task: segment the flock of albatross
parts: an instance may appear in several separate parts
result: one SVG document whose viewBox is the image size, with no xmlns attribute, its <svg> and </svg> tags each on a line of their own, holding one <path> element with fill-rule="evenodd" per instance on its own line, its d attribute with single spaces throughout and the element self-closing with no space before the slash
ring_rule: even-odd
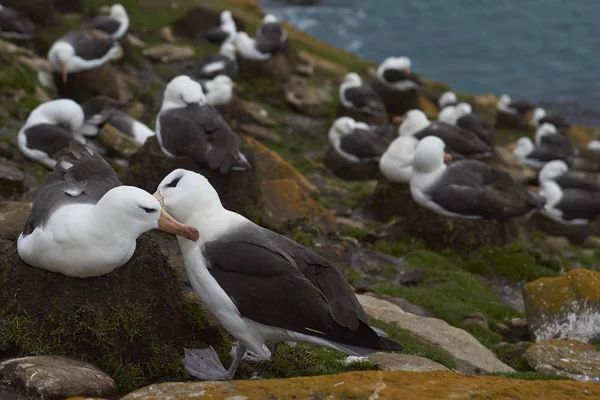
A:
<svg viewBox="0 0 600 400">
<path fill-rule="evenodd" d="M 219 173 L 234 174 L 252 167 L 240 148 L 240 140 L 214 107 L 230 102 L 234 78 L 239 70 L 237 56 L 260 62 L 287 48 L 287 33 L 274 15 L 266 15 L 254 37 L 238 31 L 232 13 L 226 10 L 220 14 L 220 26 L 206 30 L 201 37 L 221 47 L 218 52 L 202 58 L 190 76 L 180 75 L 167 84 L 154 130 L 120 110 L 121 103 L 100 95 L 80 104 L 68 99 L 55 99 L 34 109 L 18 134 L 18 145 L 24 156 L 54 170 L 41 182 L 30 215 L 17 244 L 19 256 L 29 265 L 80 279 L 105 275 L 129 262 L 135 251 L 137 237 L 154 228 L 176 235 L 191 285 L 204 305 L 236 340 L 234 363 L 226 370 L 213 349 L 185 349 L 185 367 L 192 376 L 207 380 L 232 379 L 247 350 L 267 360 L 272 356 L 280 342 L 308 342 L 360 356 L 377 351 L 398 351 L 403 348 L 369 325 L 367 317 L 342 273 L 329 261 L 291 239 L 264 228 L 223 207 L 218 194 L 204 176 L 179 168 L 165 177 L 152 195 L 138 188 L 122 185 L 112 167 L 101 157 L 102 149 L 94 140 L 100 129 L 111 125 L 140 143 L 155 134 L 165 156 L 188 156 Z M 564 134 L 569 123 L 536 109 L 533 122 L 538 128 L 535 144 L 526 138 L 519 140 L 514 153 L 525 162 L 542 167 L 539 193 L 531 193 L 505 172 L 495 170 L 480 160 L 494 156 L 494 128 L 472 112 L 471 105 L 459 101 L 450 91 L 439 98 L 439 121 L 430 121 L 422 110 L 410 110 L 392 121 L 400 124 L 397 138 L 389 143 L 374 126 L 345 116 L 334 121 L 328 136 L 333 148 L 349 163 L 379 163 L 381 174 L 391 181 L 409 185 L 413 199 L 420 205 L 446 217 L 507 219 L 537 210 L 562 223 L 586 223 L 599 213 L 596 199 L 600 190 L 596 185 L 569 172 L 568 161 L 577 154 Z M 126 9 L 115 3 L 109 15 L 97 17 L 58 39 L 47 53 L 56 81 L 67 83 L 71 74 L 92 69 L 111 61 L 130 25 Z M 348 74 L 339 88 L 341 106 L 368 115 L 381 115 L 386 110 L 376 92 L 355 73 Z M 423 85 L 407 57 L 390 57 L 379 66 L 377 74 L 381 84 L 400 93 Z M 16 11 L 4 7 L 0 9 L 0 35 L 13 38 L 29 38 L 36 34 L 33 24 Z M 502 95 L 497 112 L 522 115 L 533 108 Z M 271 350 L 265 345 L 266 341 L 276 344 Z"/>
</svg>

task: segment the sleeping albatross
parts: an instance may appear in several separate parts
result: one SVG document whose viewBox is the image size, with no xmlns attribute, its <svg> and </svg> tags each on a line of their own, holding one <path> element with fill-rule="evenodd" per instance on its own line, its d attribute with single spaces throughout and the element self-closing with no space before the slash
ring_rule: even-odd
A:
<svg viewBox="0 0 600 400">
<path fill-rule="evenodd" d="M 196 161 L 222 173 L 226 173 L 230 170 L 244 170 L 250 168 L 250 164 L 240 150 L 240 140 L 223 119 L 215 108 L 207 104 L 201 85 L 187 76 L 182 75 L 175 78 L 166 86 L 163 102 L 156 121 L 156 132 L 158 141 L 164 153 L 169 157 L 182 156 L 189 156 Z"/>
<path fill-rule="evenodd" d="M 280 51 L 284 51 L 287 46 L 287 33 L 286 29 L 282 27 L 276 16 L 272 14 L 266 14 L 257 30 L 256 36 L 257 48 L 262 53 L 269 53 L 273 54 Z"/>
<path fill-rule="evenodd" d="M 418 75 L 411 71 L 411 60 L 407 57 L 388 57 L 378 66 L 377 75 L 380 82 L 387 87 L 394 90 L 403 91 L 415 88 L 421 86 L 421 81 Z"/>
<path fill-rule="evenodd" d="M 244 217 L 223 207 L 216 191 L 202 175 L 189 171 L 178 169 L 169 174 L 160 184 L 155 195 L 165 209 L 177 219 L 197 228 L 201 239 L 196 243 L 178 238 L 190 283 L 203 304 L 239 343 L 233 362 L 228 371 L 224 369 L 214 349 L 186 350 L 186 369 L 192 375 L 205 380 L 217 380 L 232 379 L 246 350 L 250 350 L 262 358 L 269 359 L 271 355 L 264 342 L 302 341 L 339 350 L 351 355 L 364 355 L 377 351 L 400 351 L 402 346 L 385 338 L 385 334 L 370 327 L 368 318 L 341 272 L 327 260 L 292 240 L 255 224 Z"/>
<path fill-rule="evenodd" d="M 32 39 L 35 35 L 35 26 L 29 18 L 12 8 L 4 6 L 0 4 L 0 35 L 1 37 L 17 39 Z"/>
<path fill-rule="evenodd" d="M 479 116 L 472 113 L 472 108 L 470 104 L 466 103 L 460 103 L 456 105 L 448 105 L 443 108 L 438 117 L 440 121 L 447 123 L 451 125 L 455 125 L 459 127 L 474 133 L 483 141 L 492 147 L 494 143 L 495 132 L 494 128 Z"/>
<path fill-rule="evenodd" d="M 505 172 L 496 170 L 481 162 L 474 160 L 463 160 L 454 162 L 447 166 L 444 163 L 444 142 L 436 137 L 426 137 L 419 142 L 413 161 L 413 173 L 410 181 L 411 195 L 418 204 L 440 215 L 468 219 L 480 219 L 484 218 L 501 220 L 521 216 L 531 211 L 542 208 L 544 204 L 543 200 L 530 193 L 514 180 L 512 176 Z"/>
<path fill-rule="evenodd" d="M 468 130 L 443 122 L 431 122 L 422 110 L 409 110 L 404 117 L 396 118 L 403 121 L 399 129 L 399 136 L 413 136 L 420 140 L 428 136 L 436 136 L 443 140 L 447 147 L 450 154 L 454 157 L 488 157 L 493 155 L 494 150 L 490 145 L 479 138 L 477 134 Z M 453 106 L 447 106 L 445 110 Z"/>
<path fill-rule="evenodd" d="M 226 75 L 232 78 L 238 73 L 238 65 L 235 54 L 236 50 L 234 43 L 226 42 L 222 44 L 218 53 L 210 54 L 206 55 L 200 60 L 195 69 L 193 75 L 201 79 L 212 79 L 219 75 Z"/>
<path fill-rule="evenodd" d="M 108 16 L 104 15 L 98 15 L 84 25 L 88 29 L 94 30 L 94 29 L 102 31 L 106 33 L 113 39 L 119 39 L 125 35 L 129 27 L 129 18 L 126 9 L 120 4 L 115 4 L 110 7 L 110 11 Z"/>
<path fill-rule="evenodd" d="M 246 60 L 255 61 L 264 61 L 268 59 L 272 56 L 272 49 L 266 45 L 266 42 L 252 38 L 245 32 L 238 32 L 234 40 L 234 44 L 241 58 Z"/>
<path fill-rule="evenodd" d="M 19 148 L 26 157 L 42 164 L 49 168 L 53 168 L 56 162 L 53 158 L 54 154 L 68 146 L 70 141 L 75 140 L 84 145 L 86 140 L 79 133 L 84 121 L 84 113 L 81 107 L 75 102 L 69 99 L 58 99 L 41 104 L 30 113 L 26 122 L 19 132 L 17 138 Z"/>
<path fill-rule="evenodd" d="M 391 143 L 382 156 L 379 162 L 380 170 L 384 177 L 392 182 L 405 184 L 410 182 L 410 178 L 412 174 L 412 164 L 416 148 L 419 142 L 416 138 L 409 136 L 400 136 Z"/>
<path fill-rule="evenodd" d="M 24 229 L 18 239 L 17 247 L 20 257 L 30 265 L 69 276 L 83 278 L 104 275 L 125 264 L 132 256 L 135 250 L 137 237 L 149 230 L 158 228 L 170 233 L 183 235 L 190 240 L 198 240 L 197 229 L 179 223 L 164 211 L 158 201 L 145 191 L 131 186 L 121 186 L 115 171 L 103 158 L 75 142 L 71 142 L 69 148 L 58 154 L 59 158 L 54 169 L 41 183 Z"/>
<path fill-rule="evenodd" d="M 61 74 L 63 84 L 67 82 L 68 74 L 93 69 L 109 61 L 113 55 L 119 52 L 121 48 L 117 42 L 110 38 L 99 37 L 90 32 L 82 30 L 75 30 L 69 32 L 56 41 L 49 50 L 48 56 L 48 60 L 55 73 Z"/>
<path fill-rule="evenodd" d="M 237 27 L 232 15 L 231 11 L 225 10 L 220 13 L 220 24 L 218 27 L 214 27 L 200 33 L 201 37 L 209 42 L 219 46 L 226 42 L 232 41 L 237 33 Z"/>
<path fill-rule="evenodd" d="M 451 91 L 446 91 L 448 92 L 445 92 L 439 97 L 438 102 L 439 109 L 442 110 L 447 106 L 454 106 L 459 104 L 460 102 L 457 97 L 455 93 Z"/>
<path fill-rule="evenodd" d="M 593 192 L 600 191 L 600 185 L 577 174 L 570 172 L 569 168 L 565 162 L 561 160 L 555 160 L 547 163 L 541 170 L 538 177 L 539 184 L 541 185 L 545 182 L 552 181 L 558 184 L 563 189 L 581 189 Z"/>
<path fill-rule="evenodd" d="M 560 133 L 565 133 L 570 129 L 571 125 L 563 116 L 553 113 L 548 113 L 545 109 L 541 108 L 536 108 L 532 118 L 532 122 L 535 127 L 539 127 L 544 124 L 547 123 L 554 125 Z"/>
<path fill-rule="evenodd" d="M 385 108 L 379 95 L 373 90 L 371 86 L 364 84 L 359 75 L 355 73 L 348 73 L 345 78 L 339 89 L 340 100 L 343 106 L 348 109 L 361 112 L 375 116 L 382 116 L 385 112 Z"/>
<path fill-rule="evenodd" d="M 496 106 L 498 111 L 506 114 L 515 115 L 523 115 L 534 108 L 532 104 L 528 102 L 524 101 L 513 101 L 508 94 L 504 94 L 499 97 Z"/>
<path fill-rule="evenodd" d="M 354 120 L 349 117 L 339 117 L 332 125 L 329 131 L 328 135 L 330 143 L 337 153 L 347 160 L 354 163 L 361 162 L 378 162 L 380 158 L 387 148 L 388 144 L 386 140 L 376 133 L 372 131 L 368 125 Z"/>
<path fill-rule="evenodd" d="M 530 138 L 526 137 L 521 137 L 514 143 L 509 144 L 508 147 L 513 150 L 513 152 L 522 162 L 535 168 L 541 168 L 550 161 L 560 159 L 557 155 L 554 146 L 544 144 L 536 146 Z"/>
</svg>

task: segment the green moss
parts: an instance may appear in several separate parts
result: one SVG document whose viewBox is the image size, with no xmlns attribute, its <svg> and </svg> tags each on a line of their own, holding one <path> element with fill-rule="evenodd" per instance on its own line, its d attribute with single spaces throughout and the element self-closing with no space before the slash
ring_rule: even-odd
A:
<svg viewBox="0 0 600 400">
<path fill-rule="evenodd" d="M 366 241 L 366 240 L 369 235 L 369 230 L 368 230 L 364 228 L 350 227 L 346 227 L 342 229 L 341 234 L 343 236 L 356 238 L 359 242 L 363 242 Z"/>
<path fill-rule="evenodd" d="M 418 268 L 427 270 L 428 274 L 423 283 L 417 287 L 407 287 L 400 285 L 385 284 L 375 287 L 374 291 L 402 298 L 419 305 L 433 312 L 435 316 L 444 320 L 452 325 L 460 327 L 470 332 L 484 345 L 491 348 L 501 341 L 501 334 L 491 330 L 487 330 L 475 325 L 463 324 L 461 321 L 464 316 L 476 312 L 481 312 L 494 327 L 496 322 L 501 322 L 508 318 L 521 316 L 518 312 L 503 303 L 488 287 L 481 278 L 466 271 L 458 259 L 450 260 L 438 254 L 427 251 L 412 251 L 405 255 L 408 268 Z"/>
<path fill-rule="evenodd" d="M 314 243 L 314 236 L 310 233 L 306 232 L 300 227 L 295 227 L 292 231 L 291 235 L 291 239 L 304 246 L 308 247 L 313 245 Z"/>
<path fill-rule="evenodd" d="M 384 331 L 388 334 L 389 339 L 393 340 L 401 344 L 404 348 L 403 353 L 423 357 L 443 365 L 450 369 L 456 368 L 456 362 L 450 355 L 443 351 L 421 341 L 408 332 L 391 324 L 383 323 L 385 322 L 371 319 L 371 325 Z"/>
</svg>

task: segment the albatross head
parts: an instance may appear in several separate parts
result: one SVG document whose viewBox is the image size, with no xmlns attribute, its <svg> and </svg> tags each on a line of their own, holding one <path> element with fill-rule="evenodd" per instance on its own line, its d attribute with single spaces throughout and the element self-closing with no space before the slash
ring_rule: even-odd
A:
<svg viewBox="0 0 600 400">
<path fill-rule="evenodd" d="M 156 198 L 143 190 L 132 186 L 119 186 L 108 191 L 96 204 L 95 209 L 101 221 L 110 222 L 117 225 L 119 230 L 115 234 L 136 238 L 145 232 L 154 229 L 159 229 L 172 234 L 179 235 L 193 241 L 198 240 L 199 234 L 195 228 L 181 224 L 167 213 Z"/>
<path fill-rule="evenodd" d="M 200 174 L 184 169 L 178 169 L 173 171 L 162 180 L 157 189 L 154 195 L 167 211 L 174 216 L 177 220 L 189 223 L 190 217 L 199 214 L 213 214 L 217 208 L 222 210 L 222 206 L 217 192 L 206 178 Z"/>
<path fill-rule="evenodd" d="M 346 75 L 343 82 L 343 84 L 362 85 L 362 80 L 358 74 L 353 72 L 352 72 Z"/>
<path fill-rule="evenodd" d="M 266 14 L 263 19 L 262 22 L 262 24 L 272 23 L 276 23 L 278 22 L 278 18 L 275 15 L 271 14 Z"/>
<path fill-rule="evenodd" d="M 442 109 L 448 105 L 452 105 L 458 101 L 456 94 L 453 92 L 450 91 L 443 93 L 438 100 L 438 104 L 441 110 Z"/>
<path fill-rule="evenodd" d="M 440 138 L 433 136 L 427 136 L 418 142 L 413 160 L 413 170 L 418 173 L 427 174 L 435 172 L 446 167 L 444 161 L 448 161 L 451 158 L 445 152 L 445 143 Z"/>
<path fill-rule="evenodd" d="M 456 125 L 457 119 L 461 116 L 460 111 L 456 105 L 448 105 L 441 110 L 438 116 L 438 121 L 440 121 L 452 125 Z"/>
<path fill-rule="evenodd" d="M 333 146 L 337 148 L 339 146 L 341 138 L 346 135 L 349 134 L 355 130 L 357 126 L 357 122 L 353 119 L 349 117 L 345 116 L 339 118 L 335 120 L 329 131 L 329 138 L 330 142 Z"/>
<path fill-rule="evenodd" d="M 557 129 L 553 124 L 547 123 L 543 123 L 545 124 L 540 125 L 536 131 L 535 137 L 535 141 L 538 146 L 541 142 L 542 138 L 552 135 L 557 134 Z"/>
<path fill-rule="evenodd" d="M 514 154 L 522 161 L 533 151 L 535 147 L 531 139 L 527 137 L 520 137 L 516 143 L 512 143 L 508 146 L 513 150 L 513 154 Z"/>
<path fill-rule="evenodd" d="M 125 8 L 120 4 L 113 4 L 110 8 L 110 17 L 118 21 L 123 21 L 128 20 L 128 14 Z"/>
<path fill-rule="evenodd" d="M 461 117 L 462 116 L 467 115 L 472 113 L 472 107 L 470 104 L 462 102 L 463 103 L 461 103 L 457 105 L 457 109 Z"/>
<path fill-rule="evenodd" d="M 236 54 L 235 56 L 236 51 L 236 47 L 234 43 L 227 41 L 229 42 L 224 42 L 221 46 L 219 50 L 219 54 L 228 58 L 231 60 L 235 60 L 236 58 Z M 237 35 L 236 38 L 237 40 Z"/>
<path fill-rule="evenodd" d="M 497 103 L 498 105 L 507 106 L 511 103 L 512 99 L 511 98 L 508 94 L 502 94 L 499 98 Z"/>
<path fill-rule="evenodd" d="M 412 136 L 431 124 L 424 112 L 420 110 L 415 109 L 407 111 L 399 128 L 399 136 Z"/>
<path fill-rule="evenodd" d="M 542 118 L 546 117 L 547 113 L 546 113 L 545 109 L 541 108 L 536 108 L 534 111 L 532 119 L 532 121 L 535 126 L 539 126 L 539 123 Z"/>
<path fill-rule="evenodd" d="M 231 11 L 229 10 L 225 10 L 221 12 L 220 16 L 220 20 L 222 24 L 227 24 L 233 21 L 233 17 Z"/>
<path fill-rule="evenodd" d="M 172 80 L 165 88 L 162 110 L 173 108 L 178 108 L 185 107 L 192 104 L 204 104 L 206 100 L 203 90 L 200 84 L 186 75 L 180 75 Z"/>
<path fill-rule="evenodd" d="M 60 40 L 55 42 L 49 51 L 48 56 L 48 60 L 54 70 L 61 73 L 63 83 L 67 84 L 67 75 L 70 70 L 72 61 L 75 55 L 75 51 L 72 45 L 64 41 Z"/>
<path fill-rule="evenodd" d="M 541 184 L 547 181 L 551 181 L 564 174 L 568 172 L 569 168 L 565 162 L 561 160 L 553 160 L 544 165 L 539 174 L 538 180 L 540 184 Z"/>
</svg>

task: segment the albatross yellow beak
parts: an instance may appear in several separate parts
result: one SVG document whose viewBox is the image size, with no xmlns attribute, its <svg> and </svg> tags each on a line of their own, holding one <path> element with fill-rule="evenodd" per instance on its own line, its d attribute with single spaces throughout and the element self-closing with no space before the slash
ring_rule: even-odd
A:
<svg viewBox="0 0 600 400">
<path fill-rule="evenodd" d="M 199 238 L 199 233 L 197 229 L 191 226 L 186 225 L 182 224 L 169 215 L 164 208 L 164 199 L 157 190 L 153 196 L 157 199 L 161 206 L 161 214 L 160 218 L 158 222 L 158 229 L 163 231 L 169 233 L 181 236 L 187 239 L 196 242 Z"/>
<path fill-rule="evenodd" d="M 67 70 L 67 66 L 66 64 L 62 64 L 62 80 L 63 84 L 66 84 L 67 82 L 67 75 L 68 77 Z"/>
</svg>

